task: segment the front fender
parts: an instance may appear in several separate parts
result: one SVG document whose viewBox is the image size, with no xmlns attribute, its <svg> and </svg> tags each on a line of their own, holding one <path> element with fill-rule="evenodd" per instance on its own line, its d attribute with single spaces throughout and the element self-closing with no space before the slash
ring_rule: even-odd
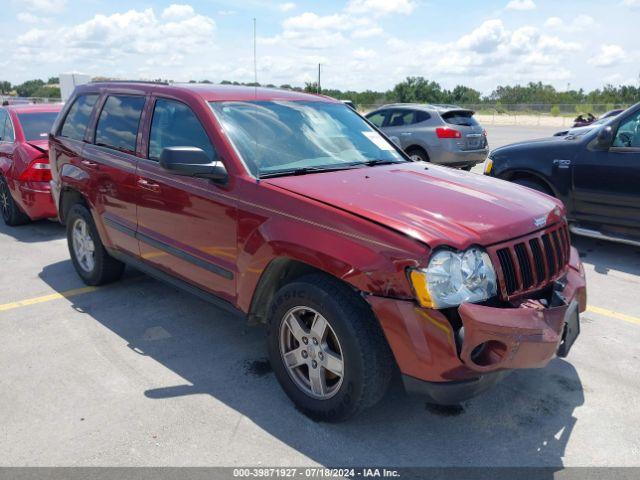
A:
<svg viewBox="0 0 640 480">
<path fill-rule="evenodd" d="M 242 243 L 238 257 L 238 306 L 244 311 L 248 311 L 255 291 L 260 279 L 271 262 L 277 259 L 287 258 L 302 263 L 340 279 L 360 291 L 381 296 L 399 298 L 414 298 L 405 274 L 407 268 L 418 265 L 416 257 L 397 249 L 387 249 L 376 243 L 369 243 L 365 240 L 343 236 L 338 233 L 305 223 L 297 223 L 292 226 L 291 222 L 275 219 L 271 219 L 252 231 Z"/>
</svg>

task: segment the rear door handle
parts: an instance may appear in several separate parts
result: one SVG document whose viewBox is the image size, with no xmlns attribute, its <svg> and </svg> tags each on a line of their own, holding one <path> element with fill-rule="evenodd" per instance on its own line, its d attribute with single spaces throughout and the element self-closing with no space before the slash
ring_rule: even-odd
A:
<svg viewBox="0 0 640 480">
<path fill-rule="evenodd" d="M 88 168 L 97 169 L 99 165 L 97 162 L 95 162 L 88 160 L 82 160 L 81 163 Z"/>
<path fill-rule="evenodd" d="M 160 190 L 160 185 L 156 183 L 148 181 L 149 180 L 144 179 L 140 179 L 136 182 L 141 188 L 154 192 L 159 192 Z"/>
<path fill-rule="evenodd" d="M 401 132 L 400 135 L 405 136 L 409 136 L 413 134 L 410 132 Z"/>
</svg>

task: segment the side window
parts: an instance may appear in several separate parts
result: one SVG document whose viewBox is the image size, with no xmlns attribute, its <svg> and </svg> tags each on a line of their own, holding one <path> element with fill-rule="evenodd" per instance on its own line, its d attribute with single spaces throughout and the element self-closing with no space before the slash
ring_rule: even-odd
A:
<svg viewBox="0 0 640 480">
<path fill-rule="evenodd" d="M 15 140 L 15 134 L 9 112 L 6 111 L 6 110 L 1 113 L 3 113 L 1 122 L 3 128 L 0 128 L 2 132 L 1 141 L 8 143 L 13 143 Z"/>
<path fill-rule="evenodd" d="M 5 140 L 5 123 L 7 119 L 7 115 L 5 110 L 0 110 L 0 142 L 4 142 Z"/>
<path fill-rule="evenodd" d="M 133 153 L 136 149 L 136 140 L 140 119 L 145 102 L 145 98 L 141 96 L 123 96 L 113 95 L 108 97 L 100 114 L 96 129 L 95 144 Z"/>
<path fill-rule="evenodd" d="M 93 108 L 98 98 L 98 94 L 80 95 L 71 107 L 65 119 L 60 132 L 60 136 L 77 140 L 83 140 L 85 135 Z"/>
<path fill-rule="evenodd" d="M 613 147 L 630 148 L 640 148 L 640 112 L 638 112 L 631 117 L 623 121 L 620 125 L 618 129 L 613 143 Z"/>
<path fill-rule="evenodd" d="M 381 111 L 383 112 L 378 112 L 373 114 L 373 115 L 367 117 L 368 120 L 376 126 L 380 128 L 383 124 L 384 120 L 386 116 L 386 111 Z"/>
<path fill-rule="evenodd" d="M 424 111 L 418 110 L 415 113 L 414 123 L 420 123 L 430 119 L 431 118 L 430 114 Z"/>
<path fill-rule="evenodd" d="M 155 105 L 150 133 L 149 146 L 149 159 L 158 160 L 163 149 L 168 147 L 187 146 L 200 148 L 208 154 L 209 158 L 213 161 L 214 157 L 214 149 L 202 125 L 191 109 L 183 103 L 158 98 Z"/>
<path fill-rule="evenodd" d="M 387 126 L 390 127 L 396 127 L 409 125 L 413 123 L 414 112 L 406 110 L 398 110 L 391 113 Z"/>
</svg>

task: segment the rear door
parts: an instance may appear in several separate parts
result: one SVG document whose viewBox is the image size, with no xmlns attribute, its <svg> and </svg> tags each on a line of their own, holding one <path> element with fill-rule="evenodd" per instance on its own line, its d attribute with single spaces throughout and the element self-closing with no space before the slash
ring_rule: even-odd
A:
<svg viewBox="0 0 640 480">
<path fill-rule="evenodd" d="M 618 122 L 612 146 L 606 151 L 591 149 L 585 146 L 572 162 L 574 208 L 573 219 L 581 222 L 594 224 L 612 233 L 640 236 L 640 109 L 629 114 Z"/>
<path fill-rule="evenodd" d="M 0 170 L 5 176 L 9 176 L 12 163 L 13 154 L 15 146 L 14 142 L 15 138 L 11 121 L 8 112 L 4 109 L 0 109 Z"/>
<path fill-rule="evenodd" d="M 413 144 L 412 139 L 413 133 L 411 126 L 416 123 L 416 113 L 414 110 L 406 109 L 393 109 L 389 111 L 383 127 L 383 130 L 387 136 L 399 139 L 401 148 L 404 149 Z"/>
<path fill-rule="evenodd" d="M 87 144 L 82 153 L 82 166 L 91 176 L 91 193 L 97 217 L 97 223 L 101 225 L 106 235 L 102 238 L 106 245 L 137 257 L 139 253 L 138 244 L 135 234 L 137 227 L 136 200 L 137 188 L 136 180 L 138 133 L 140 122 L 146 99 L 145 95 L 122 94 L 112 93 L 105 96 L 102 100 L 91 145 Z"/>
<path fill-rule="evenodd" d="M 213 142 L 203 125 L 206 119 L 200 117 L 186 104 L 176 99 L 158 97 L 148 110 L 151 119 L 144 139 L 148 149 L 146 157 L 138 162 L 138 229 L 139 247 L 143 260 L 204 290 L 231 301 L 235 299 L 236 262 L 237 258 L 236 206 L 224 187 L 206 179 L 181 176 L 170 173 L 160 167 L 158 160 L 164 148 L 176 146 L 190 146 L 200 148 L 206 152 L 212 161 L 217 155 Z"/>
<path fill-rule="evenodd" d="M 459 131 L 462 136 L 462 142 L 460 146 L 462 150 L 478 150 L 486 148 L 486 137 L 483 129 L 473 116 L 475 112 L 468 110 L 452 110 L 440 114 L 445 123 Z"/>
</svg>

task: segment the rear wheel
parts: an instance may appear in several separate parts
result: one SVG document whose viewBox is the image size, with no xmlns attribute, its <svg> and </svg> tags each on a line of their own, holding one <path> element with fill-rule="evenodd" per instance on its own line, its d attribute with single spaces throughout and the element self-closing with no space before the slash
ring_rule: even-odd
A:
<svg viewBox="0 0 640 480">
<path fill-rule="evenodd" d="M 393 371 L 393 358 L 379 325 L 366 305 L 350 288 L 331 277 L 321 274 L 316 274 L 303 277 L 283 287 L 275 296 L 269 316 L 268 343 L 270 361 L 277 378 L 285 392 L 300 410 L 313 419 L 332 422 L 344 420 L 379 401 L 386 391 Z"/>
<path fill-rule="evenodd" d="M 87 285 L 97 286 L 118 280 L 122 276 L 124 269 L 124 264 L 110 256 L 107 252 L 102 243 L 90 213 L 84 205 L 76 204 L 69 211 L 66 221 L 68 246 L 73 264 L 78 274 Z"/>
<path fill-rule="evenodd" d="M 536 180 L 528 178 L 520 178 L 512 181 L 519 185 L 524 186 L 548 195 L 554 196 L 552 192 L 544 185 L 540 182 Z"/>
<path fill-rule="evenodd" d="M 17 226 L 26 224 L 30 222 L 29 217 L 21 211 L 11 195 L 8 185 L 4 177 L 0 176 L 0 208 L 3 220 L 7 226 Z"/>
<path fill-rule="evenodd" d="M 406 152 L 406 153 L 411 159 L 411 160 L 415 161 L 430 162 L 429 157 L 427 153 L 421 148 L 417 147 L 412 147 L 414 148 L 409 148 Z"/>
</svg>

